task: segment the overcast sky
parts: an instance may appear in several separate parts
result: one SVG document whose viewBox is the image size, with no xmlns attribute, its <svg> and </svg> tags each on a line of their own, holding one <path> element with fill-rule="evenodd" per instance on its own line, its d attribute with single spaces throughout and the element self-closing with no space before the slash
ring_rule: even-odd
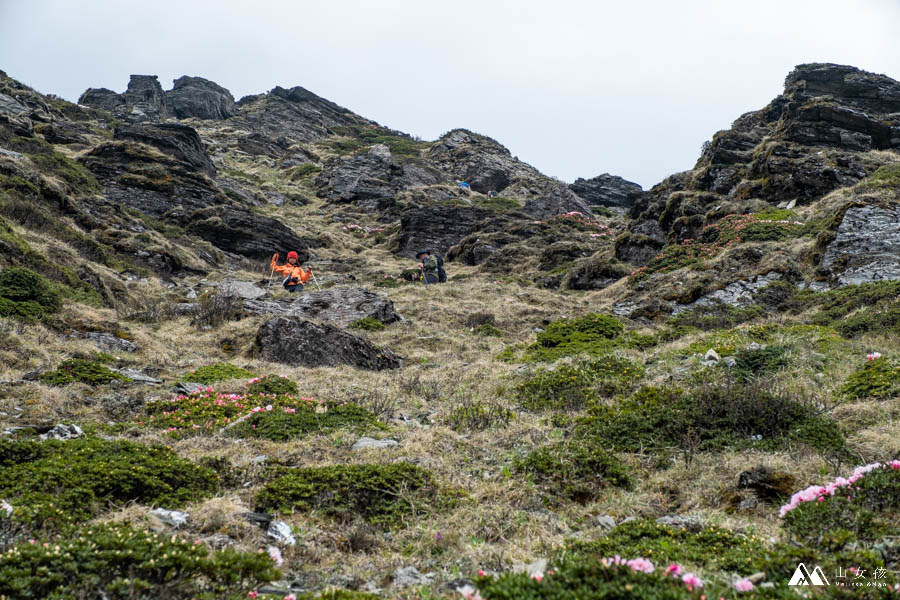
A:
<svg viewBox="0 0 900 600">
<path fill-rule="evenodd" d="M 794 65 L 806 62 L 839 62 L 900 78 L 900 0 L 646 0 L 588 1 L 400 0 L 252 1 L 0 0 L 0 69 L 40 91 L 75 100 L 89 86 L 124 91 L 131 73 L 158 75 L 164 88 L 171 89 L 173 79 L 184 74 L 206 77 L 229 89 L 235 97 L 298 84 L 379 123 L 430 140 L 453 128 L 463 127 L 494 137 L 524 161 L 566 181 L 610 172 L 650 187 L 671 173 L 692 168 L 703 142 L 745 112 L 762 107 L 782 89 L 784 77 Z"/>
</svg>

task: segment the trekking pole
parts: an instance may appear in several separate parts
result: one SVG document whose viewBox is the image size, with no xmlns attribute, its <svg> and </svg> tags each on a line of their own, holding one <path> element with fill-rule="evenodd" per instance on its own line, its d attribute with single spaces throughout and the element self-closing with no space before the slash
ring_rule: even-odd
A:
<svg viewBox="0 0 900 600">
<path fill-rule="evenodd" d="M 273 275 L 274 275 L 274 271 L 275 265 L 273 264 L 271 268 L 270 276 L 268 280 L 267 288 L 266 289 L 268 290 L 270 288 Z"/>
<path fill-rule="evenodd" d="M 318 290 L 321 291 L 321 288 L 315 276 L 314 272 L 310 269 L 310 274 L 312 277 L 316 285 Z"/>
</svg>

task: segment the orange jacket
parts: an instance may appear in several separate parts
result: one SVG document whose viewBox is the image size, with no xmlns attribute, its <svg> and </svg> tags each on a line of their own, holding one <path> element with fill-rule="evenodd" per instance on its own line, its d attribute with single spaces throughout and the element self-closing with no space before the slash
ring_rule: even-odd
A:
<svg viewBox="0 0 900 600">
<path fill-rule="evenodd" d="M 280 274 L 286 278 L 297 278 L 302 284 L 308 281 L 310 277 L 310 270 L 305 270 L 298 264 L 294 265 L 288 264 L 277 266 L 277 255 L 274 255 L 270 265 L 271 269 L 275 272 Z"/>
</svg>

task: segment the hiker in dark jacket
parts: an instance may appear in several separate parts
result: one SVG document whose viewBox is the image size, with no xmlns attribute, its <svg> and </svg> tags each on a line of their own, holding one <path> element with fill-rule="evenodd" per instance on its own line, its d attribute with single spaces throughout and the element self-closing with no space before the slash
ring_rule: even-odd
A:
<svg viewBox="0 0 900 600">
<path fill-rule="evenodd" d="M 421 261 L 420 266 L 423 276 L 423 280 L 426 285 L 446 282 L 446 273 L 443 268 L 443 261 L 441 257 L 436 255 L 432 255 L 429 250 L 420 250 L 415 257 Z"/>
</svg>

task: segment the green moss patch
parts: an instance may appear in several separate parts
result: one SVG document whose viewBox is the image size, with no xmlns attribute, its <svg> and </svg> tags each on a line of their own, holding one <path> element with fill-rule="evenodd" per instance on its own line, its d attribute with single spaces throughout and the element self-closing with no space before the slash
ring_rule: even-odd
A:
<svg viewBox="0 0 900 600">
<path fill-rule="evenodd" d="M 536 342 L 527 347 L 521 357 L 522 361 L 530 362 L 539 361 L 551 362 L 565 356 L 573 356 L 582 354 L 597 355 L 605 354 L 618 346 L 618 340 L 624 329 L 623 325 L 612 316 L 594 313 L 590 313 L 582 317 L 573 319 L 562 319 L 552 322 L 536 336 Z"/>
<path fill-rule="evenodd" d="M 603 489 L 611 486 L 626 488 L 631 487 L 631 480 L 624 465 L 617 459 L 601 448 L 586 439 L 564 441 L 539 448 L 531 452 L 525 457 L 515 462 L 517 470 L 529 476 L 537 483 L 544 486 L 553 494 L 562 496 L 581 503 L 585 503 L 598 498 Z"/>
<path fill-rule="evenodd" d="M 243 597 L 260 585 L 278 578 L 280 574 L 267 554 L 255 552 L 245 553 L 230 549 L 215 551 L 190 539 L 135 529 L 122 524 L 103 524 L 78 529 L 66 535 L 22 542 L 0 555 L 0 596 L 7 598 L 37 598 L 58 599 L 104 597 L 110 600 L 123 600 L 137 598 L 193 598 L 211 600 L 230 594 L 239 594 Z"/>
<path fill-rule="evenodd" d="M 235 436 L 261 438 L 275 441 L 285 441 L 316 433 L 328 432 L 335 429 L 346 428 L 361 431 L 371 427 L 384 428 L 377 420 L 374 414 L 358 405 L 350 403 L 325 406 L 324 412 L 318 412 L 314 406 L 302 406 L 295 409 L 274 409 L 270 411 L 261 411 L 254 413 L 246 420 L 229 430 Z"/>
<path fill-rule="evenodd" d="M 349 521 L 359 516 L 372 524 L 395 525 L 426 508 L 427 502 L 435 496 L 434 477 L 427 471 L 409 463 L 388 464 L 341 465 L 313 468 L 295 469 L 267 484 L 257 496 L 256 511 L 288 513 L 317 510 L 333 518 Z"/>
<path fill-rule="evenodd" d="M 186 374 L 183 379 L 185 382 L 194 382 L 204 384 L 209 384 L 234 379 L 245 379 L 254 377 L 253 373 L 247 370 L 235 366 L 228 363 L 216 363 L 216 364 L 204 366 Z"/>
<path fill-rule="evenodd" d="M 111 370 L 99 363 L 80 359 L 69 359 L 60 364 L 57 369 L 39 374 L 39 381 L 48 385 L 61 386 L 73 383 L 83 383 L 94 386 L 107 384 L 113 381 L 127 382 L 131 380 L 127 377 Z"/>
<path fill-rule="evenodd" d="M 364 318 L 354 321 L 349 324 L 349 328 L 368 331 L 381 331 L 386 327 L 383 322 L 373 317 L 364 317 Z"/>
<path fill-rule="evenodd" d="M 111 505 L 132 502 L 162 505 L 168 508 L 179 507 L 190 501 L 210 495 L 218 487 L 219 479 L 215 472 L 179 458 L 171 449 L 160 446 L 148 446 L 131 442 L 90 438 L 81 438 L 64 442 L 53 440 L 42 442 L 0 440 L 0 495 L 15 506 L 23 505 L 62 509 L 76 520 L 87 519 Z"/>
</svg>

